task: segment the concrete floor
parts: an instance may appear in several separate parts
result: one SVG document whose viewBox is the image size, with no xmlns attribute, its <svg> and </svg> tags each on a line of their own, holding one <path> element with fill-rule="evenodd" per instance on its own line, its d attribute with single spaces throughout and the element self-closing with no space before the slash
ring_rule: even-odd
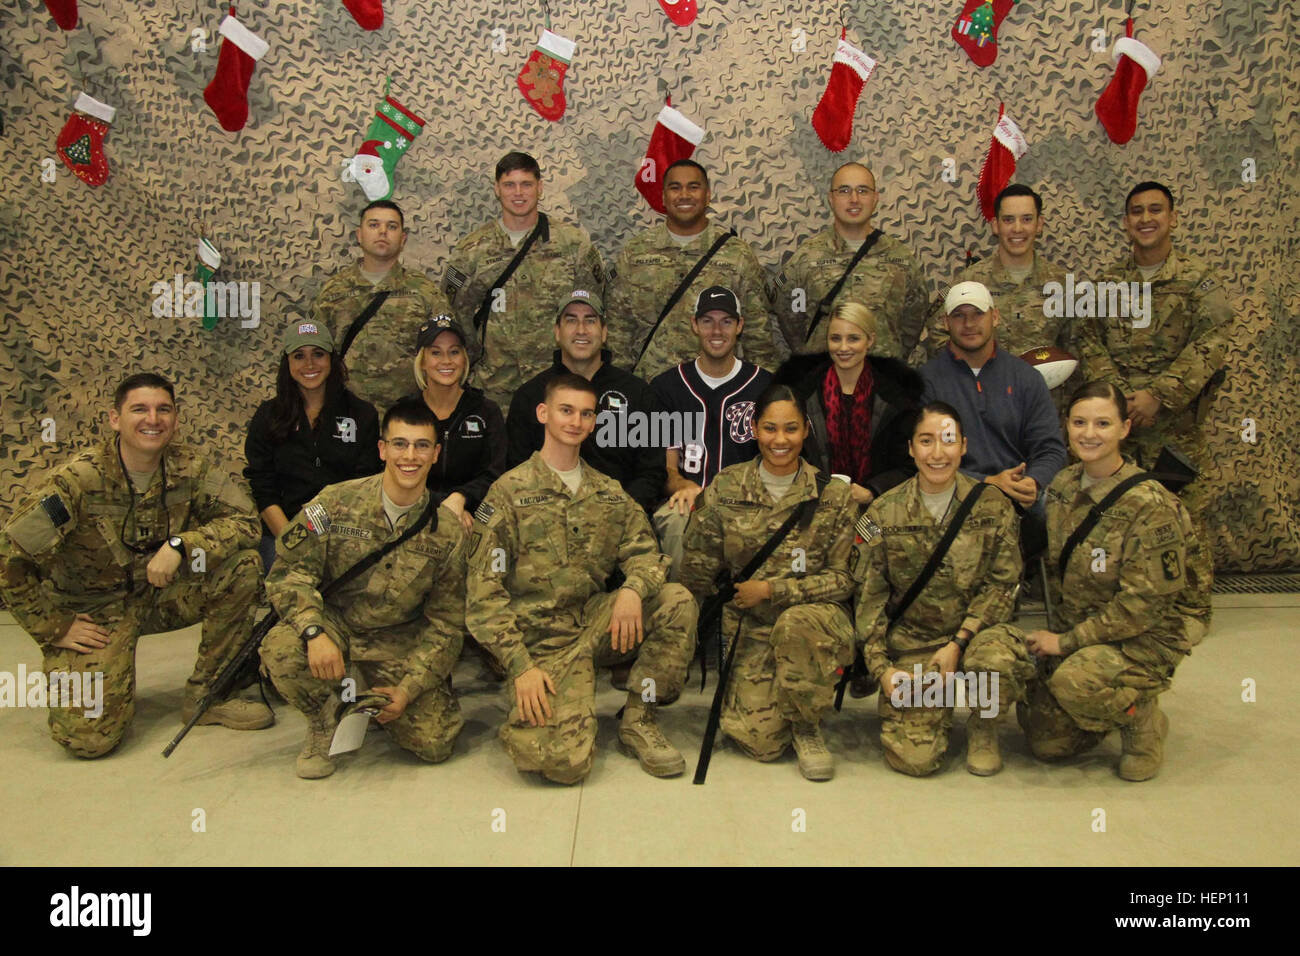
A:
<svg viewBox="0 0 1300 956">
<path fill-rule="evenodd" d="M 292 708 L 277 706 L 277 725 L 252 734 L 200 726 L 168 761 L 159 752 L 179 727 L 181 685 L 192 664 L 198 629 L 146 638 L 139 647 L 138 717 L 125 742 L 112 756 L 88 763 L 67 756 L 48 738 L 44 710 L 0 708 L 4 774 L 0 774 L 0 863 L 23 865 L 159 865 L 758 864 L 1294 865 L 1300 862 L 1295 756 L 1300 748 L 1300 687 L 1288 666 L 1300 638 L 1300 595 L 1226 595 L 1217 597 L 1213 632 L 1180 669 L 1162 704 L 1172 724 L 1161 776 L 1141 785 L 1117 778 L 1118 735 L 1066 765 L 1047 766 L 1032 760 L 1011 714 L 1003 727 L 1004 772 L 983 780 L 964 772 L 961 720 L 944 772 L 923 781 L 904 777 L 882 765 L 872 702 L 852 700 L 826 723 L 826 737 L 838 761 L 835 781 L 815 785 L 801 779 L 792 754 L 771 765 L 755 764 L 724 744 L 715 753 L 707 785 L 650 778 L 616 749 L 614 714 L 623 697 L 601 679 L 598 757 L 586 783 L 569 789 L 517 774 L 494 735 L 505 714 L 499 687 L 484 680 L 477 662 L 463 659 L 455 676 L 467 724 L 449 762 L 427 766 L 375 734 L 326 781 L 301 781 L 292 772 L 306 723 Z M 694 764 L 712 690 L 693 687 L 661 715 L 663 728 Z M 0 671 L 39 667 L 37 647 L 0 612 Z M 1242 702 L 1242 681 L 1256 681 L 1256 703 Z"/>
</svg>

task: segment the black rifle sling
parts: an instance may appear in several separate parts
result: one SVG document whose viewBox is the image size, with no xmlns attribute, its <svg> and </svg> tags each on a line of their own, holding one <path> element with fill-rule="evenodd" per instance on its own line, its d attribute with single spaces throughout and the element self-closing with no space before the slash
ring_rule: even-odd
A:
<svg viewBox="0 0 1300 956">
<path fill-rule="evenodd" d="M 865 239 L 836 283 L 827 294 L 821 299 L 805 336 L 805 343 L 810 340 L 814 331 L 858 264 L 870 251 L 883 234 L 881 230 L 875 228 Z"/>
<path fill-rule="evenodd" d="M 707 264 L 727 241 L 737 235 L 734 228 L 718 238 L 686 275 L 667 300 L 645 340 L 631 369 L 634 372 L 657 331 L 664 320 Z"/>
<path fill-rule="evenodd" d="M 549 241 L 549 220 L 545 213 L 539 213 L 537 223 L 534 228 L 524 240 L 504 270 L 488 288 L 473 318 L 474 329 L 481 342 L 485 341 L 487 320 L 489 315 L 494 291 L 504 287 L 527 254 L 534 242 L 540 237 L 545 241 Z"/>
<path fill-rule="evenodd" d="M 349 326 L 345 334 L 339 355 L 340 359 L 344 358 L 353 342 L 373 316 L 377 313 L 384 302 L 391 294 L 391 290 L 385 290 L 377 293 L 373 296 L 361 313 L 357 315 Z"/>
<path fill-rule="evenodd" d="M 1120 482 L 1098 502 L 1093 506 L 1080 524 L 1066 540 L 1058 561 L 1058 573 L 1063 582 L 1066 567 L 1073 552 L 1087 537 L 1107 510 L 1124 494 L 1130 489 L 1143 481 L 1152 480 L 1162 481 L 1171 480 L 1180 480 L 1180 476 L 1158 472 L 1146 472 L 1126 478 Z"/>
<path fill-rule="evenodd" d="M 431 493 L 430 499 L 423 512 L 399 537 L 387 543 L 382 547 L 359 561 L 328 584 L 320 592 L 323 597 L 336 591 L 370 569 L 387 555 L 421 531 L 425 524 L 432 522 L 432 531 L 437 529 L 436 509 L 438 504 Z"/>
</svg>

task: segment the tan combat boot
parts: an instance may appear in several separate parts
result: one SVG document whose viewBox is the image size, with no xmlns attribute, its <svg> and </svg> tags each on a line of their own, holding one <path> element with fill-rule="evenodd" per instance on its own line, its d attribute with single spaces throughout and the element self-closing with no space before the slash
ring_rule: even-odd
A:
<svg viewBox="0 0 1300 956">
<path fill-rule="evenodd" d="M 685 771 L 685 761 L 682 755 L 667 739 L 657 725 L 653 705 L 642 702 L 639 698 L 626 704 L 619 732 L 619 740 L 625 751 L 636 756 L 643 770 L 656 777 L 667 777 L 679 775 Z"/>
<path fill-rule="evenodd" d="M 328 755 L 334 731 L 334 724 L 323 716 L 319 715 L 310 719 L 307 738 L 296 762 L 296 772 L 299 777 L 305 779 L 317 779 L 326 777 L 334 773 L 336 769 L 335 761 Z"/>
<path fill-rule="evenodd" d="M 998 738 L 996 718 L 984 717 L 972 712 L 967 723 L 967 737 L 968 741 L 966 767 L 970 773 L 980 776 L 992 776 L 1003 768 Z"/>
<path fill-rule="evenodd" d="M 800 771 L 805 778 L 812 781 L 823 781 L 831 779 L 834 773 L 834 760 L 822 737 L 819 724 L 794 723 L 792 727 L 793 743 L 797 757 Z"/>
<path fill-rule="evenodd" d="M 1168 732 L 1168 719 L 1159 708 L 1157 699 L 1153 697 L 1137 702 L 1133 708 L 1134 712 L 1133 720 L 1127 727 L 1121 728 L 1122 754 L 1118 770 L 1120 777 L 1130 781 L 1145 781 L 1156 776 L 1161 766 L 1163 758 L 1163 744 Z"/>
<path fill-rule="evenodd" d="M 271 726 L 274 722 L 274 714 L 265 703 L 233 697 L 208 707 L 196 725 L 218 725 L 237 730 L 258 730 Z M 187 700 L 182 709 L 182 720 L 187 723 L 193 717 L 198 705 L 197 700 Z"/>
</svg>

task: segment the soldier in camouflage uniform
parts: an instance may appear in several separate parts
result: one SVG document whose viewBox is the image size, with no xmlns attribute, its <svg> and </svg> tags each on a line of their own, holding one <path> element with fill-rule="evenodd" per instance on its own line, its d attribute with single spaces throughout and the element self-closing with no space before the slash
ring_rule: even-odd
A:
<svg viewBox="0 0 1300 956">
<path fill-rule="evenodd" d="M 387 298 L 347 349 L 348 389 L 383 412 L 409 390 L 410 364 L 410 343 L 416 339 L 420 325 L 430 317 L 451 311 L 435 282 L 421 273 L 405 269 L 398 260 L 408 235 L 400 208 L 390 200 L 378 200 L 364 207 L 356 237 L 363 253 L 359 260 L 336 273 L 322 287 L 311 304 L 311 319 L 327 327 L 341 351 L 349 328 L 379 292 L 388 292 Z"/>
<path fill-rule="evenodd" d="M 449 677 L 461 650 L 464 615 L 466 536 L 453 512 L 438 507 L 428 524 L 373 566 L 324 600 L 320 588 L 396 538 L 422 516 L 430 498 L 424 482 L 439 453 L 436 420 L 421 399 L 407 399 L 394 406 L 385 416 L 380 447 L 386 466 L 382 474 L 328 486 L 305 507 L 277 540 L 277 560 L 266 580 L 266 590 L 282 621 L 265 638 L 260 655 L 278 690 L 309 719 L 308 739 L 296 762 L 299 777 L 320 779 L 336 770 L 328 752 L 335 728 L 336 690 L 352 661 L 371 692 L 391 698 L 376 718 L 399 746 L 434 764 L 448 758 L 463 723 Z"/>
<path fill-rule="evenodd" d="M 1170 235 L 1178 220 L 1168 188 L 1152 181 L 1135 186 L 1126 199 L 1124 225 L 1133 247 L 1130 256 L 1113 264 L 1102 276 L 1108 282 L 1151 283 L 1146 326 L 1138 328 L 1134 317 L 1079 319 L 1080 357 L 1086 379 L 1112 382 L 1126 394 L 1133 427 L 1123 451 L 1144 468 L 1153 468 L 1163 444 L 1173 445 L 1201 468 L 1208 464 L 1206 445 L 1199 424 L 1206 386 L 1224 363 L 1233 313 L 1218 278 L 1203 260 L 1174 250 Z M 1194 480 L 1181 495 L 1206 545 L 1203 520 L 1208 482 Z"/>
<path fill-rule="evenodd" d="M 1200 637 L 1209 606 L 1210 563 L 1182 502 L 1156 481 L 1144 481 L 1126 491 L 1071 553 L 1062 578 L 1058 564 L 1065 542 L 1096 504 L 1119 483 L 1140 470 L 1120 456 L 1121 441 L 1131 429 L 1125 418 L 1127 396 L 1110 383 L 1088 383 L 1074 398 L 1066 421 L 1072 449 L 1082 461 L 1061 471 L 1047 491 L 1049 585 L 1059 597 L 1057 613 L 1065 631 L 1032 631 L 1025 640 L 1039 660 L 1039 677 L 1017 714 L 1034 754 L 1043 759 L 1063 758 L 1096 745 L 1110 730 L 1120 729 L 1123 753 L 1117 770 L 1122 778 L 1138 782 L 1155 776 L 1161 766 L 1169 722 L 1158 706 L 1158 695 L 1169 688 L 1174 669 Z"/>
<path fill-rule="evenodd" d="M 856 510 L 848 484 L 841 481 L 819 482 L 817 469 L 799 457 L 808 428 L 805 406 L 788 386 L 772 386 L 756 402 L 754 431 L 760 448 L 759 458 L 723 469 L 701 494 L 687 528 L 680 579 L 701 604 L 713 595 L 720 570 L 735 577 L 804 500 L 819 501 L 810 523 L 797 523 L 750 579 L 738 584 L 736 598 L 724 608 L 720 632 L 724 640 L 740 640 L 722 707 L 720 727 L 743 751 L 759 761 L 775 761 L 793 742 L 802 775 L 814 781 L 833 777 L 834 761 L 821 735 L 820 721 L 832 704 L 837 670 L 852 661 L 853 633 L 847 606 L 853 589 L 848 567 Z"/>
<path fill-rule="evenodd" d="M 540 168 L 533 156 L 511 151 L 496 166 L 494 192 L 501 206 L 502 218 L 492 220 L 459 241 L 451 253 L 444 274 L 443 289 L 461 324 L 473 336 L 474 384 L 502 408 L 507 408 L 516 389 L 551 366 L 554 319 L 573 289 L 583 289 L 603 297 L 606 279 L 602 260 L 583 227 L 548 218 L 537 209 L 543 193 Z M 492 288 L 534 228 L 539 235 L 502 289 Z M 474 321 L 485 301 L 489 304 L 481 324 Z"/>
<path fill-rule="evenodd" d="M 568 785 L 582 780 L 592 768 L 596 733 L 594 668 L 630 661 L 635 654 L 619 736 L 622 745 L 636 755 L 647 774 L 675 776 L 686 768 L 681 754 L 667 741 L 655 722 L 656 701 L 678 695 L 693 651 L 697 609 L 689 593 L 678 584 L 665 584 L 669 559 L 660 553 L 645 513 L 615 482 L 579 460 L 580 445 L 595 427 L 596 392 L 590 382 L 567 371 L 550 380 L 538 416 L 546 431 L 542 450 L 495 482 L 477 512 L 470 560 L 466 619 L 469 630 L 504 666 L 514 690 L 511 711 L 499 734 L 516 767 Z M 623 574 L 622 586 L 607 592 L 607 581 L 616 569 Z"/>
<path fill-rule="evenodd" d="M 856 609 L 856 631 L 869 673 L 881 684 L 878 706 L 885 762 L 895 770 L 920 777 L 940 768 L 947 750 L 954 701 L 946 698 L 941 706 L 895 706 L 894 695 L 901 681 L 912 680 L 918 664 L 924 672 L 986 674 L 999 711 L 1012 701 L 1021 700 L 1034 669 L 1019 634 L 1009 627 L 1022 568 L 1016 514 L 1009 500 L 994 488 L 984 489 L 934 575 L 891 627 L 887 612 L 887 602 L 899 600 L 919 576 L 960 505 L 977 482 L 957 471 L 966 445 L 957 411 L 942 401 L 924 405 L 908 445 L 919 474 L 876 499 L 858 522 L 852 572 L 860 586 Z M 967 726 L 967 770 L 982 777 L 998 772 L 1002 766 L 995 713 L 976 712 L 974 702 Z"/>
<path fill-rule="evenodd" d="M 969 280 L 986 286 L 1002 319 L 998 329 L 998 346 L 1018 356 L 1032 348 L 1055 345 L 1078 357 L 1074 320 L 1065 315 L 1058 296 L 1055 307 L 1050 304 L 1048 286 L 1051 282 L 1063 291 L 1066 281 L 1066 269 L 1040 255 L 1035 248 L 1043 227 L 1041 196 L 1025 185 L 1013 184 L 1003 189 L 995 199 L 995 216 L 991 228 L 999 244 L 991 255 L 962 269 L 952 285 Z M 929 312 L 927 347 L 932 356 L 949 342 L 944 305 L 947 289 L 933 301 Z M 1078 368 L 1066 382 L 1051 391 L 1054 403 L 1062 414 L 1069 396 L 1084 381 Z M 1048 311 L 1060 313 L 1049 316 Z"/>
<path fill-rule="evenodd" d="M 739 300 L 746 325 L 740 345 L 743 359 L 770 370 L 778 364 L 764 271 L 749 244 L 734 236 L 719 248 L 675 304 L 647 345 L 654 323 L 674 290 L 727 230 L 707 218 L 710 195 L 707 173 L 695 161 L 683 160 L 672 164 L 664 174 L 665 221 L 634 237 L 623 247 L 611 276 L 607 307 L 610 349 L 617 363 L 647 381 L 697 355 L 698 344 L 691 322 L 700 293 L 712 286 L 728 287 Z"/>
<path fill-rule="evenodd" d="M 53 738 L 77 757 L 94 758 L 108 753 L 119 744 L 134 716 L 135 648 L 141 634 L 174 630 L 203 621 L 196 665 L 186 685 L 183 718 L 188 720 L 212 679 L 249 633 L 260 594 L 259 524 L 246 485 L 219 469 L 194 446 L 172 442 L 178 420 L 172 385 L 158 375 L 132 375 L 118 387 L 108 419 L 116 435 L 55 469 L 0 532 L 0 594 L 18 622 L 41 645 L 46 675 L 79 674 L 83 689 L 91 675 L 102 674 L 104 696 L 98 716 L 86 707 L 56 707 L 51 698 L 48 718 Z M 269 726 L 273 718 L 265 704 L 232 699 L 209 708 L 200 722 L 250 730 Z"/>
<path fill-rule="evenodd" d="M 786 344 L 795 355 L 824 351 L 826 328 L 833 306 L 848 300 L 866 305 L 878 318 L 877 342 L 873 354 L 907 361 L 920 338 L 925 320 L 927 298 L 923 276 L 916 258 L 900 240 L 883 234 L 856 266 L 833 301 L 827 303 L 816 330 L 809 328 L 823 298 L 831 291 L 873 229 L 871 224 L 878 198 L 874 176 L 866 166 L 855 162 L 842 165 L 833 176 L 827 197 L 834 219 L 832 227 L 800 244 L 778 278 L 773 304 Z"/>
</svg>

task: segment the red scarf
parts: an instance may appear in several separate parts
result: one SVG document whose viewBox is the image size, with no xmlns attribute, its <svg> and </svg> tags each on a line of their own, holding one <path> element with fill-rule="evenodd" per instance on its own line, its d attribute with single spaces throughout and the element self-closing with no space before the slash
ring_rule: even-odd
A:
<svg viewBox="0 0 1300 956">
<path fill-rule="evenodd" d="M 851 398 L 843 394 L 837 371 L 833 363 L 827 371 L 822 384 L 822 394 L 826 415 L 831 473 L 848 475 L 855 484 L 864 485 L 871 474 L 871 427 L 873 376 L 870 362 L 865 362 Z"/>
</svg>

